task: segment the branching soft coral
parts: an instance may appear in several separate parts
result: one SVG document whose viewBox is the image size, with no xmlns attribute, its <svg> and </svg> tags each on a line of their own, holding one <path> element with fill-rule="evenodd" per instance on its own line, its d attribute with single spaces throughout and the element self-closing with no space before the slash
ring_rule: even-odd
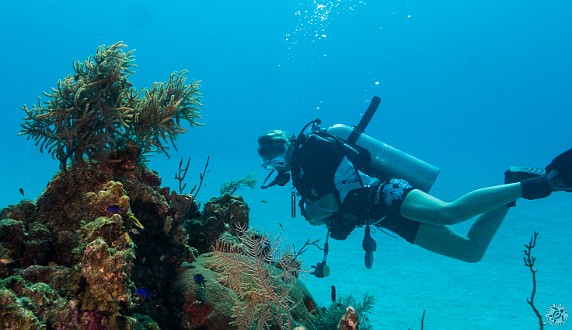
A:
<svg viewBox="0 0 572 330">
<path fill-rule="evenodd" d="M 176 149 L 175 141 L 177 136 L 188 131 L 181 126 L 181 121 L 187 121 L 191 127 L 200 125 L 196 120 L 202 118 L 199 114 L 198 109 L 200 105 L 199 95 L 198 91 L 199 87 L 199 82 L 195 81 L 189 85 L 185 85 L 186 76 L 185 78 L 186 71 L 172 73 L 168 82 L 154 83 L 150 90 L 144 90 L 144 97 L 136 100 L 135 107 L 136 111 L 133 129 L 133 139 L 138 144 L 167 154 L 167 148 L 164 142 L 170 143 Z"/>
<path fill-rule="evenodd" d="M 73 164 L 83 164 L 85 156 L 95 158 L 105 150 L 123 148 L 129 141 L 133 141 L 145 151 L 167 152 L 167 142 L 175 147 L 176 136 L 187 131 L 180 125 L 186 120 L 192 127 L 198 125 L 197 119 L 202 118 L 199 111 L 200 101 L 199 84 L 198 80 L 185 86 L 185 71 L 174 72 L 167 83 L 155 83 L 150 90 L 137 90 L 129 80 L 135 66 L 133 50 L 126 53 L 123 49 L 127 46 L 120 41 L 108 47 L 103 45 L 98 48 L 96 54 L 83 62 L 73 61 L 74 73 L 59 81 L 51 93 L 43 93 L 50 99 L 42 104 L 40 101 L 30 109 L 24 104 L 23 109 L 26 114 L 20 135 L 25 135 L 34 140 L 42 152 L 46 150 L 65 168 L 69 160 Z"/>
<path fill-rule="evenodd" d="M 234 325 L 240 329 L 267 329 L 274 321 L 281 329 L 292 329 L 291 311 L 297 304 L 291 300 L 289 295 L 295 281 L 296 265 L 291 258 L 282 258 L 287 254 L 280 251 L 280 239 L 270 240 L 264 235 L 256 235 L 249 233 L 245 227 L 240 227 L 237 232 L 241 244 L 234 244 L 227 242 L 219 242 L 214 250 L 214 256 L 213 269 L 225 275 L 220 279 L 222 283 L 237 294 L 233 311 Z M 277 263 L 281 270 L 271 265 Z"/>
<path fill-rule="evenodd" d="M 243 187 L 255 188 L 257 180 L 254 174 L 250 173 L 244 177 L 236 180 L 232 180 L 221 185 L 220 190 L 221 195 L 227 194 L 232 195 L 238 190 Z"/>
</svg>

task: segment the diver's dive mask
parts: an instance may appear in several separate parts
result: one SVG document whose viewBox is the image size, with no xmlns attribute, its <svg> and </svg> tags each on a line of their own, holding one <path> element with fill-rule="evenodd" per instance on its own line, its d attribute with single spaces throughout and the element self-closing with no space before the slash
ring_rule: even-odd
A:
<svg viewBox="0 0 572 330">
<path fill-rule="evenodd" d="M 262 166 L 264 169 L 269 170 L 284 171 L 286 168 L 286 163 L 285 152 L 263 163 Z"/>
<path fill-rule="evenodd" d="M 261 186 L 261 189 L 265 189 L 271 187 L 275 185 L 282 186 L 286 185 L 290 179 L 290 173 L 287 172 L 287 163 L 286 158 L 288 149 L 289 148 L 285 147 L 283 152 L 275 157 L 262 163 L 262 167 L 267 170 L 272 170 L 266 178 Z M 274 172 L 278 172 L 276 176 L 270 183 L 266 184 Z"/>
</svg>

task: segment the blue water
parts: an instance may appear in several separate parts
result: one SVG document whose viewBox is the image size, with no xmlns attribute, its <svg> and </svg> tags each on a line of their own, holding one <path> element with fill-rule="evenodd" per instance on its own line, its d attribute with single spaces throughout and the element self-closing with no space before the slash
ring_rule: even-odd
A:
<svg viewBox="0 0 572 330">
<path fill-rule="evenodd" d="M 179 139 L 171 160 L 162 155 L 154 156 L 148 166 L 162 174 L 164 185 L 177 186 L 173 178 L 180 157 L 191 157 L 190 175 L 198 176 L 209 154 L 211 167 L 199 196 L 203 201 L 217 195 L 221 183 L 253 172 L 262 180 L 265 174 L 256 153 L 256 136 L 270 129 L 281 128 L 296 133 L 308 121 L 320 116 L 326 125 L 337 123 L 356 124 L 374 94 L 382 97 L 382 105 L 367 130 L 371 135 L 440 167 L 442 171 L 431 193 L 447 201 L 475 188 L 500 183 L 504 169 L 512 165 L 545 166 L 554 155 L 572 146 L 572 1 L 372 1 L 343 0 L 318 2 L 278 0 L 258 1 L 197 1 L 3 1 L 0 11 L 0 28 L 2 32 L 0 96 L 3 118 L 0 122 L 2 190 L 0 206 L 19 202 L 21 186 L 29 199 L 37 198 L 58 168 L 59 164 L 18 134 L 24 113 L 20 108 L 37 102 L 38 96 L 72 71 L 72 59 L 85 60 L 100 45 L 123 41 L 136 51 L 137 70 L 132 79 L 138 89 L 167 79 L 172 71 L 187 69 L 189 78 L 202 80 L 204 127 L 195 128 Z M 537 320 L 525 300 L 531 289 L 530 274 L 522 263 L 522 248 L 535 230 L 540 232 L 536 253 L 538 272 L 537 307 L 543 312 L 552 304 L 562 304 L 572 310 L 571 214 L 572 196 L 562 193 L 534 202 L 522 201 L 509 214 L 481 263 L 467 264 L 434 255 L 401 240 L 374 233 L 379 245 L 374 266 L 370 271 L 362 267 L 361 230 L 357 230 L 346 242 L 332 242 L 329 260 L 333 275 L 323 280 L 308 275 L 304 280 L 321 304 L 329 304 L 330 285 L 336 285 L 339 294 L 374 294 L 378 299 L 371 319 L 375 329 L 418 329 L 421 312 L 426 308 L 425 329 L 538 329 Z M 242 191 L 251 208 L 252 226 L 277 234 L 281 222 L 288 244 L 300 246 L 308 239 L 324 238 L 324 229 L 307 225 L 302 219 L 289 219 L 289 188 Z M 307 267 L 321 259 L 319 250 L 303 254 Z M 471 222 L 457 226 L 460 232 L 466 231 Z M 572 329 L 571 319 L 559 329 Z"/>
</svg>

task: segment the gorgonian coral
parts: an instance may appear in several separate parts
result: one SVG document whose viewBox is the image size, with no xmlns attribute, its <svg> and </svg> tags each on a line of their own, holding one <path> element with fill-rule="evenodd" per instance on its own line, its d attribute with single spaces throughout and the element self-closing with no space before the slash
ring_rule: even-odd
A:
<svg viewBox="0 0 572 330">
<path fill-rule="evenodd" d="M 125 52 L 126 45 L 120 41 L 110 46 L 103 45 L 98 48 L 96 54 L 82 62 L 77 60 L 73 62 L 74 73 L 59 81 L 51 93 L 43 93 L 50 99 L 42 104 L 40 100 L 31 109 L 24 105 L 23 109 L 26 114 L 20 135 L 25 135 L 34 140 L 42 152 L 46 149 L 54 158 L 59 160 L 63 170 L 69 162 L 82 165 L 85 157 L 95 158 L 105 150 L 121 148 L 132 141 L 141 147 L 144 152 L 162 152 L 167 153 L 169 143 L 176 149 L 175 141 L 178 135 L 186 132 L 182 125 L 185 120 L 192 127 L 200 124 L 196 121 L 202 117 L 199 111 L 201 95 L 198 91 L 200 82 L 196 80 L 186 85 L 186 71 L 174 72 L 168 82 L 156 83 L 149 89 L 137 90 L 129 80 L 135 66 L 133 51 Z"/>
<path fill-rule="evenodd" d="M 271 240 L 265 235 L 256 235 L 248 231 L 247 226 L 237 226 L 238 237 L 240 244 L 236 245 L 230 242 L 218 241 L 213 250 L 213 260 L 211 268 L 221 273 L 220 282 L 236 293 L 232 314 L 234 320 L 231 324 L 238 329 L 269 329 L 273 323 L 280 329 L 293 329 L 292 309 L 299 303 L 292 300 L 291 292 L 294 287 L 299 264 L 293 258 L 289 258 L 289 253 L 281 251 L 281 238 Z"/>
</svg>

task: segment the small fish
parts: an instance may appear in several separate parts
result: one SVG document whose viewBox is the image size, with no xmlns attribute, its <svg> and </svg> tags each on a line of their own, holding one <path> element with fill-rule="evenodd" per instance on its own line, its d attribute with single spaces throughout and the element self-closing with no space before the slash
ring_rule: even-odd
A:
<svg viewBox="0 0 572 330">
<path fill-rule="evenodd" d="M 203 286 L 205 281 L 204 276 L 202 274 L 198 273 L 196 274 L 195 274 L 193 278 L 194 278 L 195 283 L 200 284 L 198 285 Z"/>
<path fill-rule="evenodd" d="M 111 205 L 107 207 L 106 211 L 112 213 L 112 214 L 116 214 L 120 212 L 122 210 L 120 206 L 116 205 Z"/>
<path fill-rule="evenodd" d="M 0 258 L 0 264 L 2 264 L 6 265 L 10 264 L 14 262 L 14 260 L 10 258 Z"/>
<path fill-rule="evenodd" d="M 133 214 L 129 214 L 129 217 L 130 219 L 138 228 L 143 229 L 144 229 L 144 227 L 140 222 Z"/>
<path fill-rule="evenodd" d="M 264 203 L 268 203 L 268 201 L 266 200 L 262 200 L 259 202 Z"/>
<path fill-rule="evenodd" d="M 140 297 L 144 299 L 148 299 L 153 297 L 154 295 L 154 293 L 152 289 L 145 287 L 140 287 L 135 290 L 135 294 Z"/>
<path fill-rule="evenodd" d="M 26 196 L 25 195 L 23 188 L 19 188 L 19 191 L 22 196 Z"/>
<path fill-rule="evenodd" d="M 139 231 L 135 228 L 132 228 L 128 231 L 135 235 L 139 235 Z"/>
</svg>

